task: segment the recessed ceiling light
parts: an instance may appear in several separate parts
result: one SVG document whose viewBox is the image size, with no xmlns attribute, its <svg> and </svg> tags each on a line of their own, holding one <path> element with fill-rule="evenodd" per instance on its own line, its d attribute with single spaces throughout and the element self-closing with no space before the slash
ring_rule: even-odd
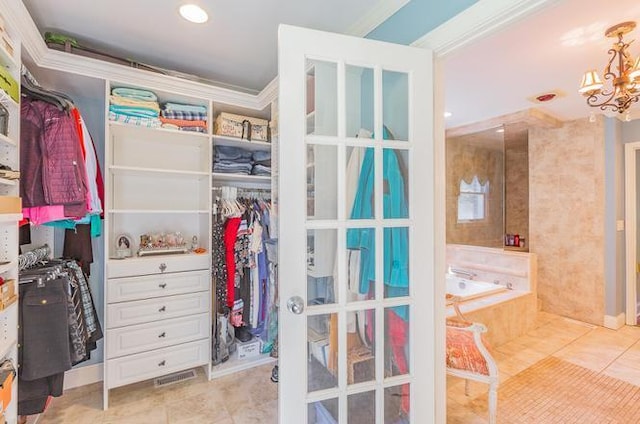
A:
<svg viewBox="0 0 640 424">
<path fill-rule="evenodd" d="M 205 23 L 208 19 L 208 15 L 206 11 L 200 7 L 194 4 L 187 4 L 180 6 L 179 11 L 180 15 L 185 19 L 191 22 L 196 23 Z"/>
<path fill-rule="evenodd" d="M 445 116 L 443 117 L 448 118 L 452 116 L 452 113 L 450 112 L 446 112 L 445 110 L 444 115 Z"/>
</svg>

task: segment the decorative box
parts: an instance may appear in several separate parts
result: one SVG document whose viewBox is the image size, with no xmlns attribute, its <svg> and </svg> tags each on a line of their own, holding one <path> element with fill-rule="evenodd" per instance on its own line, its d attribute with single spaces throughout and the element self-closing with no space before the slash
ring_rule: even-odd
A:
<svg viewBox="0 0 640 424">
<path fill-rule="evenodd" d="M 242 342 L 237 339 L 235 340 L 236 344 L 237 354 L 238 359 L 242 359 L 254 357 L 259 356 L 261 352 L 261 346 L 262 342 L 260 338 L 256 337 L 246 342 Z"/>
<path fill-rule="evenodd" d="M 219 114 L 214 123 L 214 134 L 218 135 L 241 138 L 248 140 L 262 141 L 266 142 L 269 141 L 269 129 L 268 120 L 223 112 Z"/>
</svg>

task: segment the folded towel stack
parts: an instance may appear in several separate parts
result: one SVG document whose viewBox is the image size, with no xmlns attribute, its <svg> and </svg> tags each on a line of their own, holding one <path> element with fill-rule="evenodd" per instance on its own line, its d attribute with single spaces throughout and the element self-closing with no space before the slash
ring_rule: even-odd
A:
<svg viewBox="0 0 640 424">
<path fill-rule="evenodd" d="M 167 128 L 205 133 L 207 132 L 207 108 L 204 106 L 167 102 L 163 107 L 160 118 L 163 128 Z"/>
<path fill-rule="evenodd" d="M 213 170 L 214 172 L 262 176 L 271 176 L 271 153 L 268 151 L 256 151 L 252 152 L 241 148 L 229 146 L 216 146 L 215 150 Z"/>
<path fill-rule="evenodd" d="M 161 125 L 159 118 L 160 108 L 155 93 L 147 90 L 132 88 L 120 87 L 112 89 L 110 97 L 109 119 L 113 121 L 122 122 L 145 127 L 156 128 Z"/>
</svg>

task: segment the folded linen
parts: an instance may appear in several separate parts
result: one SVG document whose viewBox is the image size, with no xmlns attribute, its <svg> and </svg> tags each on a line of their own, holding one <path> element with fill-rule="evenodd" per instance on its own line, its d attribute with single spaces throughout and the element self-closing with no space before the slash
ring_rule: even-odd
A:
<svg viewBox="0 0 640 424">
<path fill-rule="evenodd" d="M 164 110 L 171 111 L 178 111 L 191 112 L 202 113 L 206 114 L 208 109 L 204 106 L 168 102 L 164 104 Z"/>
<path fill-rule="evenodd" d="M 253 160 L 254 165 L 262 165 L 264 166 L 271 167 L 271 160 L 269 159 L 270 160 L 254 161 Z"/>
<path fill-rule="evenodd" d="M 198 126 L 194 127 L 190 126 L 184 126 L 178 128 L 183 131 L 197 132 L 201 133 L 205 133 L 207 132 L 207 128 L 200 127 Z"/>
<path fill-rule="evenodd" d="M 208 118 L 208 113 L 177 110 L 169 110 L 163 109 L 161 112 L 161 116 L 172 119 L 178 119 L 196 121 L 200 120 L 205 122 Z"/>
<path fill-rule="evenodd" d="M 172 119 L 169 118 L 161 117 L 159 119 L 164 123 L 168 124 L 172 124 L 181 127 L 200 127 L 207 128 L 207 121 L 195 120 Z"/>
<path fill-rule="evenodd" d="M 271 160 L 271 152 L 269 151 L 257 150 L 252 153 L 252 159 L 255 161 Z"/>
<path fill-rule="evenodd" d="M 156 128 L 160 127 L 161 123 L 158 118 L 143 117 L 127 115 L 113 112 L 114 111 L 109 111 L 109 120 L 119 122 L 150 128 Z"/>
<path fill-rule="evenodd" d="M 262 165 L 255 165 L 252 169 L 251 175 L 263 176 L 270 176 L 271 174 L 271 167 L 267 167 Z"/>
<path fill-rule="evenodd" d="M 158 111 L 156 111 L 149 109 L 137 107 L 125 106 L 114 105 L 110 105 L 109 110 L 115 113 L 117 113 L 132 116 L 147 117 L 154 118 L 158 118 Z"/>
<path fill-rule="evenodd" d="M 228 173 L 243 174 L 247 175 L 251 174 L 252 168 L 251 164 L 228 164 L 216 162 L 213 167 L 213 171 L 216 172 Z"/>
<path fill-rule="evenodd" d="M 110 104 L 121 106 L 138 107 L 159 111 L 160 111 L 159 104 L 154 101 L 144 101 L 136 99 L 118 96 L 110 95 Z"/>
<path fill-rule="evenodd" d="M 157 96 L 152 92 L 148 90 L 132 88 L 124 87 L 112 88 L 112 94 L 119 96 L 146 101 L 157 101 Z"/>
<path fill-rule="evenodd" d="M 252 152 L 237 147 L 229 146 L 216 146 L 215 151 L 215 158 L 220 160 L 235 161 L 241 160 L 244 162 L 251 162 Z"/>
</svg>

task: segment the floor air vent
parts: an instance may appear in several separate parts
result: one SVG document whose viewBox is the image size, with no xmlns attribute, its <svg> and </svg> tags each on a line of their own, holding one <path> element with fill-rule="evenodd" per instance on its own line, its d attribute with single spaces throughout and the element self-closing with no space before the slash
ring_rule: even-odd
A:
<svg viewBox="0 0 640 424">
<path fill-rule="evenodd" d="M 196 371 L 192 369 L 188 370 L 171 374 L 161 377 L 154 379 L 154 387 L 157 388 L 163 387 L 180 382 L 187 381 L 193 379 L 197 377 Z"/>
</svg>

